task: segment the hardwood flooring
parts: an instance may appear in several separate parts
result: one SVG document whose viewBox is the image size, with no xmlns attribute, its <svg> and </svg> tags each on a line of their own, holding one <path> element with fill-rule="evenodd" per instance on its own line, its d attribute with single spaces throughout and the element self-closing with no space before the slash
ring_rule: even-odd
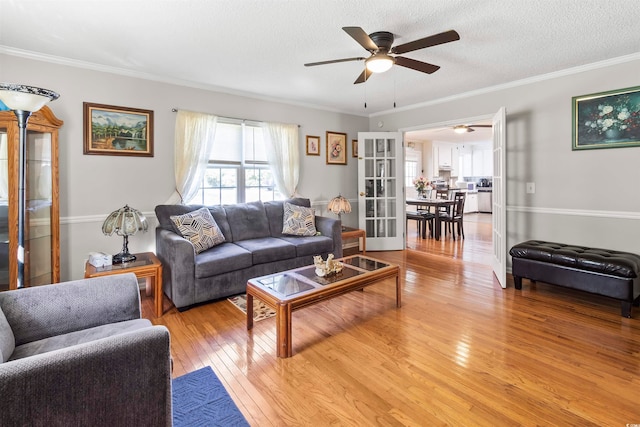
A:
<svg viewBox="0 0 640 427">
<path fill-rule="evenodd" d="M 175 377 L 207 365 L 212 367 L 252 426 L 423 426 L 442 425 L 465 426 L 622 426 L 640 421 L 640 310 L 634 308 L 634 319 L 621 318 L 619 304 L 610 299 L 525 280 L 522 291 L 516 291 L 511 280 L 505 290 L 494 281 L 489 262 L 491 250 L 491 223 L 484 220 L 489 215 L 465 222 L 465 239 L 460 241 L 411 238 L 410 228 L 407 243 L 410 250 L 367 254 L 401 265 L 404 287 L 402 308 L 395 309 L 394 286 L 383 283 L 293 313 L 293 358 L 276 359 L 274 318 L 255 323 L 253 331 L 247 332 L 244 314 L 225 300 L 178 312 L 165 297 L 165 315 L 154 319 L 152 298 L 143 297 L 143 313 L 157 324 L 167 325 L 171 333 Z"/>
</svg>

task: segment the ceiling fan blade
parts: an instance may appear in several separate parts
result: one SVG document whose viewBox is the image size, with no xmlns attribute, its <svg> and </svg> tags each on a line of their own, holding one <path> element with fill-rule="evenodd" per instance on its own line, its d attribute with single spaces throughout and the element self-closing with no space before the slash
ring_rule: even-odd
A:
<svg viewBox="0 0 640 427">
<path fill-rule="evenodd" d="M 373 53 L 374 51 L 378 50 L 378 46 L 374 43 L 366 32 L 362 28 L 358 27 L 343 27 L 342 29 L 361 45 L 365 49 Z"/>
<path fill-rule="evenodd" d="M 412 59 L 398 56 L 395 57 L 395 62 L 397 65 L 409 68 L 429 74 L 433 73 L 441 67 L 439 66 Z"/>
<path fill-rule="evenodd" d="M 475 127 L 484 128 L 491 128 L 494 126 L 492 125 L 470 125 L 467 127 L 471 128 Z"/>
<path fill-rule="evenodd" d="M 461 38 L 455 30 L 450 30 L 448 31 L 410 42 L 393 47 L 390 53 L 401 54 L 425 48 L 458 40 Z"/>
<path fill-rule="evenodd" d="M 355 82 L 354 80 L 354 84 L 358 84 L 366 82 L 367 79 L 371 76 L 372 72 L 365 68 L 363 71 L 356 80 Z"/>
<path fill-rule="evenodd" d="M 349 58 L 333 60 L 324 61 L 309 63 L 304 64 L 304 66 L 315 66 L 328 64 L 344 62 L 353 61 L 359 61 L 367 59 L 363 57 L 352 57 L 354 58 Z"/>
</svg>

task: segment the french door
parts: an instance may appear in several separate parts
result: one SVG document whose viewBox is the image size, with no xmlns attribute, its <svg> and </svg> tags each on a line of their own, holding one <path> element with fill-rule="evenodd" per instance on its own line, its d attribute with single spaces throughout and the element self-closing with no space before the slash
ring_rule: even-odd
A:
<svg viewBox="0 0 640 427">
<path fill-rule="evenodd" d="M 506 289 L 506 222 L 505 171 L 506 131 L 506 112 L 503 106 L 495 115 L 492 120 L 493 130 L 493 198 L 492 202 L 493 224 L 492 235 L 493 245 L 492 268 L 495 275 L 501 287 Z"/>
<path fill-rule="evenodd" d="M 359 132 L 358 137 L 358 185 L 359 227 L 366 231 L 367 245 L 367 250 L 404 250 L 404 194 L 402 134 L 394 132 Z"/>
</svg>

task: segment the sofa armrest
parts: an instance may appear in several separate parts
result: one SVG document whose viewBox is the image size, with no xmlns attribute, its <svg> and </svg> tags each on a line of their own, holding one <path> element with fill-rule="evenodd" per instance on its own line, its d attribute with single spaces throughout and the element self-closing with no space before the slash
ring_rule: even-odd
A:
<svg viewBox="0 0 640 427">
<path fill-rule="evenodd" d="M 336 219 L 320 216 L 315 216 L 316 225 L 316 229 L 324 236 L 332 238 L 334 247 L 333 252 L 335 258 L 339 258 L 343 256 L 342 241 L 342 228 L 341 221 Z"/>
<path fill-rule="evenodd" d="M 26 358 L 0 364 L 0 394 L 3 400 L 3 409 L 0 413 L 0 426 L 70 426 L 91 425 L 170 426 L 172 421 L 171 394 L 170 342 L 169 331 L 163 326 L 154 326 L 148 328 Z"/>
<path fill-rule="evenodd" d="M 141 318 L 140 293 L 136 276 L 132 273 L 128 273 L 73 281 L 4 292 L 0 293 L 0 307 L 5 315 L 15 337 L 16 345 L 22 344 L 50 337 L 106 324 Z"/>
<path fill-rule="evenodd" d="M 177 306 L 190 305 L 194 303 L 195 299 L 195 267 L 196 255 L 195 248 L 192 243 L 188 240 L 171 231 L 158 227 L 156 230 L 156 253 L 163 265 L 163 287 L 168 296 Z M 185 305 L 180 301 L 186 301 Z"/>
</svg>

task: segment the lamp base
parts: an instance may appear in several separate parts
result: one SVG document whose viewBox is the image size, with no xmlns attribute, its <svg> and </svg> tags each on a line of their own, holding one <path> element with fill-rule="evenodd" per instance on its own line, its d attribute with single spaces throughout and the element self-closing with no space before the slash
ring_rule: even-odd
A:
<svg viewBox="0 0 640 427">
<path fill-rule="evenodd" d="M 136 260 L 136 256 L 131 254 L 127 252 L 122 252 L 113 256 L 112 260 L 112 264 L 117 264 L 130 262 Z"/>
</svg>

